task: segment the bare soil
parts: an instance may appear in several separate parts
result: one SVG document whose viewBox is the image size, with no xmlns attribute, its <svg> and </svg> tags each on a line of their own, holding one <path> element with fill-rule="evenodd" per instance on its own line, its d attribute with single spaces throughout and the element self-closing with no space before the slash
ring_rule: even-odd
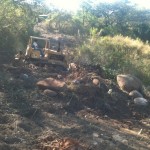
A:
<svg viewBox="0 0 150 150">
<path fill-rule="evenodd" d="M 134 149 L 146 150 L 150 149 L 150 140 L 149 142 L 150 134 L 150 108 L 137 108 L 130 104 L 129 105 L 130 98 L 126 93 L 122 92 L 114 82 L 105 78 L 105 74 L 101 68 L 85 67 L 74 71 L 65 72 L 53 69 L 40 67 L 31 65 L 27 67 L 20 66 L 16 67 L 8 65 L 3 65 L 2 67 L 0 85 L 0 150 L 47 150 L 51 149 L 60 150 L 58 143 L 66 137 L 74 140 L 84 148 L 82 149 L 91 150 L 104 150 L 115 149 L 119 150 Z M 56 96 L 49 96 L 44 94 L 42 90 L 38 89 L 35 83 L 39 80 L 46 78 L 47 77 L 52 77 L 66 82 L 67 88 L 58 92 Z M 92 86 L 90 78 L 84 78 L 92 75 L 101 76 L 101 80 L 105 83 L 106 87 L 98 87 Z M 27 74 L 31 79 L 22 79 L 20 74 Z M 108 89 L 112 89 L 113 93 L 108 95 Z M 63 150 L 76 150 L 70 148 L 62 149 Z M 80 83 L 76 82 L 74 81 L 80 81 Z"/>
<path fill-rule="evenodd" d="M 146 150 L 150 149 L 150 106 L 142 108 L 143 107 L 137 107 L 132 104 L 132 99 L 125 93 L 120 90 L 115 81 L 108 79 L 104 72 L 100 66 L 81 66 L 74 70 L 65 72 L 55 68 L 36 66 L 32 64 L 25 65 L 19 64 L 15 66 L 10 65 L 1 65 L 0 76 L 0 150 Z M 53 91 L 57 94 L 51 95 L 44 94 L 44 90 L 39 89 L 36 85 L 36 82 L 49 77 L 57 79 L 66 83 L 66 88 L 60 91 Z M 60 35 L 51 40 L 59 39 L 63 43 L 62 50 L 63 48 L 68 55 L 73 49 L 74 38 Z M 92 82 L 92 78 L 98 78 L 101 84 L 98 86 L 94 86 Z M 43 32 L 42 36 L 54 37 L 54 35 Z M 144 97 L 150 101 L 150 96 L 145 94 Z"/>
</svg>

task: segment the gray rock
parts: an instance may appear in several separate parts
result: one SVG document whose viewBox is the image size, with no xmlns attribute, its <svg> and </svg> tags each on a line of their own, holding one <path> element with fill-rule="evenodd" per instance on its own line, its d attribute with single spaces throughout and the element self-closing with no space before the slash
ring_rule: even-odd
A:
<svg viewBox="0 0 150 150">
<path fill-rule="evenodd" d="M 144 98 L 140 97 L 134 99 L 134 104 L 137 106 L 147 106 L 148 104 L 148 100 Z"/>
<path fill-rule="evenodd" d="M 129 74 L 127 75 L 126 75 L 120 74 L 122 75 L 117 75 L 117 82 L 121 90 L 128 92 L 128 93 L 134 90 L 136 90 L 140 92 L 142 92 L 142 83 L 138 78 L 134 76 Z"/>
<path fill-rule="evenodd" d="M 139 92 L 135 90 L 134 90 L 130 92 L 129 95 L 130 96 L 134 99 L 134 98 L 143 97 L 143 95 Z"/>
<path fill-rule="evenodd" d="M 26 74 L 21 74 L 20 77 L 20 79 L 24 80 L 28 80 L 29 76 Z"/>
<path fill-rule="evenodd" d="M 58 94 L 54 91 L 47 89 L 45 90 L 44 90 L 43 94 L 47 96 L 53 97 L 57 95 Z"/>
</svg>

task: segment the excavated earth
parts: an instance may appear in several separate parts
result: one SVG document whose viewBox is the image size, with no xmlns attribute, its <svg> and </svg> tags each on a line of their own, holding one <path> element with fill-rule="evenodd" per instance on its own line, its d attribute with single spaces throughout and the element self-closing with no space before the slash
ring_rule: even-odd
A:
<svg viewBox="0 0 150 150">
<path fill-rule="evenodd" d="M 150 149 L 150 107 L 140 108 L 135 107 L 132 103 L 132 99 L 125 93 L 120 90 L 115 81 L 106 78 L 105 72 L 100 67 L 88 66 L 81 66 L 66 72 L 52 68 L 36 66 L 32 64 L 25 66 L 20 66 L 2 65 L 0 75 L 0 145 L 0 150 L 110 150 L 133 150 L 135 149 L 146 150 Z M 149 100 L 150 98 L 148 95 L 144 95 Z M 49 82 L 45 83 L 49 78 Z M 51 83 L 53 78 L 53 85 Z"/>
<path fill-rule="evenodd" d="M 150 149 L 150 106 L 144 107 L 137 107 L 133 104 L 133 100 L 127 94 L 120 90 L 116 82 L 116 79 L 110 80 L 107 75 L 100 66 L 79 66 L 73 65 L 72 69 L 68 71 L 63 71 L 56 68 L 44 66 L 45 67 L 36 66 L 33 64 L 18 64 L 14 66 L 9 64 L 5 65 L 0 65 L 0 150 L 146 150 Z M 52 44 L 56 45 L 58 38 L 61 42 L 61 49 L 65 49 L 65 53 L 69 56 L 67 59 L 72 61 L 71 54 L 74 46 L 80 42 L 79 38 L 75 41 L 73 37 L 68 37 L 64 35 L 54 36 L 57 34 L 51 34 L 47 32 L 44 26 L 40 24 L 34 28 L 43 36 L 51 39 L 52 47 L 58 49 Z M 150 90 L 143 96 L 150 102 Z"/>
</svg>

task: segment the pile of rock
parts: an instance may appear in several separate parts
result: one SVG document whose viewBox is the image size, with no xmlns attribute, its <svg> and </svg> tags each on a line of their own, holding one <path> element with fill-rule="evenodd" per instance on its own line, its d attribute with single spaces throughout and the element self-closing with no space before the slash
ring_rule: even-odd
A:
<svg viewBox="0 0 150 150">
<path fill-rule="evenodd" d="M 123 74 L 119 74 L 121 75 L 117 75 L 117 82 L 121 90 L 129 94 L 129 95 L 133 101 L 132 102 L 137 106 L 148 106 L 148 100 L 144 98 L 143 97 L 143 87 L 142 83 L 138 78 L 134 76 L 129 74 L 125 75 Z"/>
</svg>

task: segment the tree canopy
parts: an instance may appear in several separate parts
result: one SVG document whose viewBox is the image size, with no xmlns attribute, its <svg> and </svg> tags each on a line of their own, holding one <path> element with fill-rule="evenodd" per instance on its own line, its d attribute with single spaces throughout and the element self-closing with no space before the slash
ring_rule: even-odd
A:
<svg viewBox="0 0 150 150">
<path fill-rule="evenodd" d="M 150 20 L 149 22 L 150 14 L 150 10 L 143 10 L 137 9 L 136 5 L 131 5 L 128 0 L 123 1 L 119 1 L 115 3 L 99 3 L 94 6 L 94 1 L 90 0 L 83 1 L 82 5 L 81 5 L 79 10 L 75 13 L 71 13 L 64 11 L 59 10 L 52 6 L 48 8 L 43 2 L 42 0 L 35 0 L 31 3 L 27 3 L 23 0 L 0 0 L 0 38 L 1 36 L 0 45 L 0 49 L 1 51 L 5 50 L 11 53 L 21 46 L 22 48 L 27 42 L 28 36 L 35 33 L 33 32 L 33 28 L 36 23 L 36 18 L 41 14 L 45 14 L 49 16 L 47 20 L 48 24 L 48 29 L 52 32 L 56 30 L 61 33 L 72 35 L 77 35 L 77 34 L 90 36 L 92 34 L 97 34 L 101 36 L 105 36 L 108 35 L 112 36 L 119 35 L 128 36 L 132 38 L 138 38 L 145 42 L 150 40 Z"/>
</svg>

